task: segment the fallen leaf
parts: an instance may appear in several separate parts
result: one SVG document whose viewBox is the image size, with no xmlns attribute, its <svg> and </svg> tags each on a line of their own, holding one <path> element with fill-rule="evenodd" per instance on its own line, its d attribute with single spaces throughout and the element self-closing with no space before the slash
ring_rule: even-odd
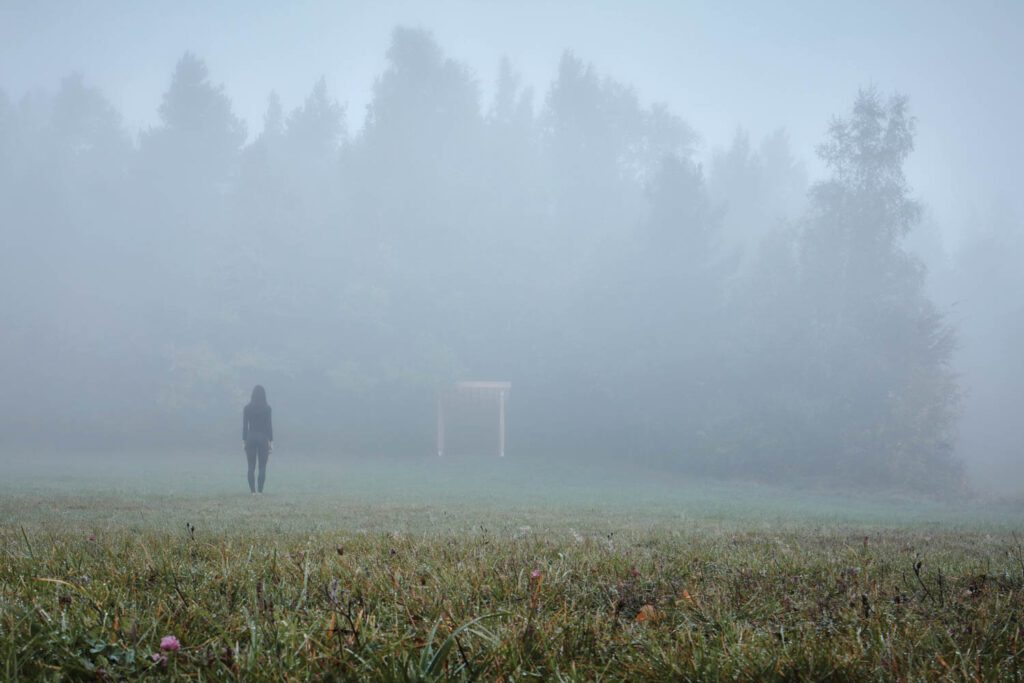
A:
<svg viewBox="0 0 1024 683">
<path fill-rule="evenodd" d="M 658 616 L 657 612 L 653 605 L 645 604 L 640 609 L 636 617 L 636 622 L 646 622 L 650 621 L 652 622 L 657 620 Z"/>
</svg>

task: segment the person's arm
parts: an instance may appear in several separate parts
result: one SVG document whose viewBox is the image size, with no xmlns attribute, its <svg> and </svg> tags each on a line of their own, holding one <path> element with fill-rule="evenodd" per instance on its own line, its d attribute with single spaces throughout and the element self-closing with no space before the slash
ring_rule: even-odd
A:
<svg viewBox="0 0 1024 683">
<path fill-rule="evenodd" d="M 267 418 L 268 440 L 270 448 L 272 449 L 273 441 L 272 411 L 268 405 L 267 414 Z"/>
</svg>

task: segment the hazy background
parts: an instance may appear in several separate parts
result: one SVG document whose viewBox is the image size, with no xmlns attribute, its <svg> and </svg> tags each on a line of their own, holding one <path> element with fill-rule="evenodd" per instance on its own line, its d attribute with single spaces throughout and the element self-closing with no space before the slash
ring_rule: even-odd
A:
<svg viewBox="0 0 1024 683">
<path fill-rule="evenodd" d="M 1024 206 L 1012 172 L 1024 146 L 1015 113 L 1024 91 L 1018 71 L 1022 53 L 1017 34 L 1024 8 L 1013 0 L 972 3 L 915 1 L 842 3 L 789 2 L 785 3 L 607 2 L 304 2 L 286 5 L 267 1 L 207 3 L 199 2 L 27 2 L 11 0 L 0 6 L 0 80 L 9 96 L 50 87 L 73 71 L 83 72 L 119 110 L 130 131 L 153 125 L 170 68 L 187 49 L 206 60 L 253 135 L 259 130 L 269 89 L 277 91 L 287 109 L 299 105 L 316 79 L 325 76 L 334 96 L 347 104 L 352 131 L 360 128 L 373 83 L 385 65 L 384 49 L 396 24 L 427 27 L 450 56 L 474 68 L 486 99 L 500 58 L 507 55 L 526 83 L 541 93 L 555 75 L 560 55 L 568 48 L 609 76 L 633 86 L 643 102 L 665 102 L 703 134 L 702 152 L 727 143 L 740 125 L 757 139 L 784 125 L 800 157 L 813 165 L 813 152 L 829 117 L 845 109 L 856 87 L 872 85 L 909 94 L 920 118 L 918 150 L 907 165 L 911 182 L 940 218 L 938 229 L 953 244 L 977 212 L 1001 200 L 1020 213 Z"/>
<path fill-rule="evenodd" d="M 255 380 L 267 384 L 283 444 L 326 452 L 427 454 L 432 451 L 433 392 L 456 378 L 511 379 L 510 451 L 591 460 L 595 453 L 711 473 L 760 478 L 806 477 L 877 486 L 951 486 L 960 460 L 974 486 L 1010 493 L 1024 488 L 1016 414 L 1022 395 L 1022 240 L 1018 163 L 1024 148 L 1017 122 L 1022 99 L 1019 3 L 735 4 L 729 7 L 678 3 L 221 3 L 5 3 L 0 8 L 0 204 L 3 238 L 3 443 L 10 452 L 36 448 L 165 450 L 235 445 L 230 423 Z M 889 95 L 903 93 L 917 122 L 913 153 L 895 133 L 875 139 L 892 146 L 875 193 L 814 154 L 835 115 L 848 119 L 861 87 L 882 125 L 904 121 Z"/>
</svg>

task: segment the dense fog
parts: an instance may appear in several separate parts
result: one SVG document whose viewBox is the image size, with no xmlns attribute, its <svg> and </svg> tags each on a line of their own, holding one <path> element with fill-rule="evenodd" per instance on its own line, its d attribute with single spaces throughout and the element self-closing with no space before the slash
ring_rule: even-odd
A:
<svg viewBox="0 0 1024 683">
<path fill-rule="evenodd" d="M 757 9 L 710 11 L 569 3 L 555 14 L 531 3 L 441 4 L 435 12 L 389 5 L 301 5 L 286 12 L 259 4 L 183 4 L 162 27 L 160 12 L 112 4 L 87 16 L 75 5 L 14 2 L 0 12 L 0 385 L 0 446 L 6 453 L 111 451 L 141 454 L 238 449 L 241 409 L 254 383 L 264 384 L 274 409 L 278 448 L 334 455 L 433 457 L 437 395 L 464 379 L 508 381 L 508 458 L 551 457 L 588 464 L 611 459 L 708 475 L 775 481 L 819 481 L 857 488 L 1022 492 L 1019 407 L 1024 404 L 1024 240 L 1017 170 L 1006 163 L 1024 153 L 1019 130 L 998 128 L 1022 104 L 1020 81 L 998 82 L 1023 55 L 1005 28 L 1023 17 L 1013 3 L 976 12 L 966 3 L 928 16 L 931 4 L 906 5 L 887 27 L 884 5 L 864 7 L 860 18 L 808 4 L 812 20 Z M 707 57 L 683 38 L 718 27 L 693 45 L 738 49 L 752 22 L 781 37 L 764 64 L 789 64 L 786 73 L 758 72 L 753 61 L 742 80 L 715 59 L 695 86 L 659 75 Z M 958 63 L 925 58 L 917 72 L 899 63 L 897 45 L 950 41 L 957 26 L 966 33 Z M 812 44 L 861 42 L 861 52 L 826 52 L 821 64 L 798 50 L 809 24 L 818 27 Z M 481 437 L 464 448 L 492 454 L 486 408 L 463 411 Z M 681 42 L 654 64 L 643 37 L 671 35 L 675 25 Z M 935 87 L 944 77 L 949 107 L 969 99 L 976 119 L 953 122 Z M 844 99 L 824 102 L 812 93 L 823 77 Z M 739 94 L 716 107 L 710 82 Z M 600 38 L 621 29 L 628 39 L 602 50 Z M 534 53 L 529 12 L 540 16 Z M 319 49 L 302 50 L 303 25 Z M 346 39 L 331 47 L 330 21 Z M 122 50 L 108 39 L 130 35 Z M 160 63 L 158 75 L 135 66 Z"/>
</svg>

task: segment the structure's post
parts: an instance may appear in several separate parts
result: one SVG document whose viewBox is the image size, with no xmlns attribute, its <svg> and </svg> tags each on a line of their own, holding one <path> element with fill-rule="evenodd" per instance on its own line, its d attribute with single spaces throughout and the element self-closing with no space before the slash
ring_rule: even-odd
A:
<svg viewBox="0 0 1024 683">
<path fill-rule="evenodd" d="M 445 437 L 444 430 L 445 426 L 444 421 L 444 392 L 439 390 L 437 400 L 437 452 L 439 457 L 443 456 Z"/>
<path fill-rule="evenodd" d="M 500 406 L 499 421 L 500 443 L 500 457 L 505 457 L 506 426 L 506 413 L 505 392 L 502 388 L 499 392 L 499 400 Z"/>
</svg>

